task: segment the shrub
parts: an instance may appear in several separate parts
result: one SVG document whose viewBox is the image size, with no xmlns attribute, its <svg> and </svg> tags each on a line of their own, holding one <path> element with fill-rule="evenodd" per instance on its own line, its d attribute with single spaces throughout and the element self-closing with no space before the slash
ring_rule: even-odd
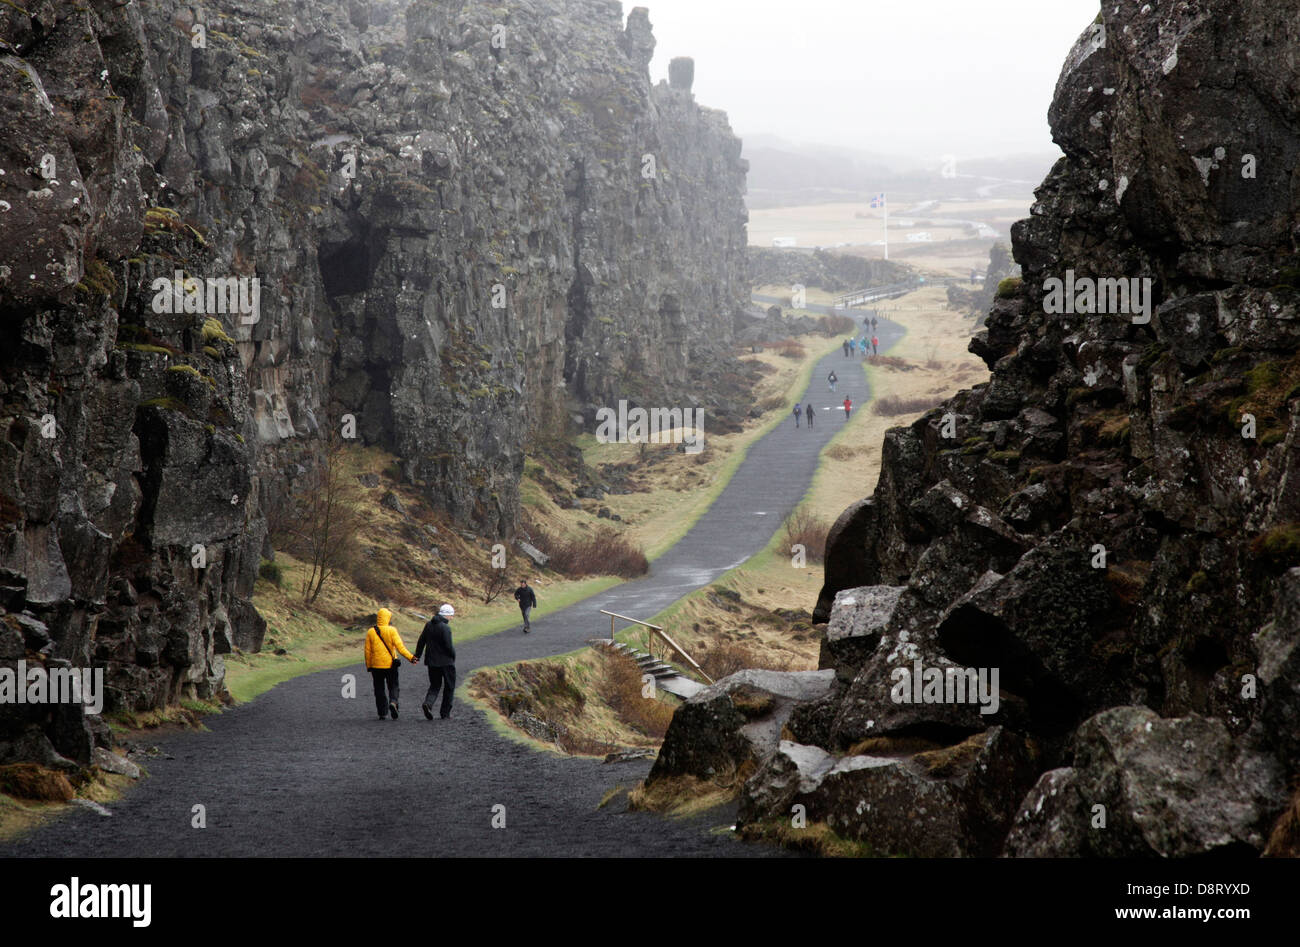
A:
<svg viewBox="0 0 1300 947">
<path fill-rule="evenodd" d="M 778 343 L 775 347 L 778 354 L 784 357 L 795 359 L 801 359 L 805 357 L 806 353 L 805 347 L 800 343 L 792 339 L 788 339 Z"/>
<path fill-rule="evenodd" d="M 845 444 L 835 444 L 825 450 L 825 456 L 831 459 L 840 461 L 849 460 L 861 453 L 860 449 L 851 447 Z"/>
<path fill-rule="evenodd" d="M 926 411 L 934 406 L 934 399 L 930 397 L 923 397 L 903 398 L 899 396 L 886 396 L 875 399 L 872 403 L 872 412 L 877 415 L 887 417 L 893 417 Z"/>
<path fill-rule="evenodd" d="M 806 560 L 818 564 L 824 560 L 826 542 L 830 525 L 802 507 L 792 512 L 785 522 L 786 548 L 798 545 L 804 546 Z"/>
<path fill-rule="evenodd" d="M 283 569 L 281 565 L 271 560 L 263 560 L 259 567 L 258 573 L 260 577 L 270 582 L 278 587 L 282 586 L 283 574 Z"/>
<path fill-rule="evenodd" d="M 856 332 L 857 325 L 852 318 L 844 315 L 835 314 L 821 317 L 818 321 L 820 333 L 828 337 L 833 337 L 839 335 L 845 335 Z"/>
<path fill-rule="evenodd" d="M 649 569 L 648 561 L 641 549 L 615 528 L 603 525 L 590 534 L 565 541 L 549 542 L 539 530 L 539 542 L 546 543 L 542 547 L 551 557 L 549 565 L 561 574 L 572 577 L 595 575 L 613 575 L 625 578 L 633 578 L 646 574 Z"/>
<path fill-rule="evenodd" d="M 1022 278 L 1012 277 L 1001 280 L 998 285 L 996 293 L 997 298 L 1005 299 L 1014 297 L 1019 291 L 1022 284 Z"/>
</svg>

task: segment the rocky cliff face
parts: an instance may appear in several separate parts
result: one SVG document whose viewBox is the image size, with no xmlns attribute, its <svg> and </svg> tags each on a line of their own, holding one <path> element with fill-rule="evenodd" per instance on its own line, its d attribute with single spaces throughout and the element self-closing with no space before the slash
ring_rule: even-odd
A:
<svg viewBox="0 0 1300 947">
<path fill-rule="evenodd" d="M 829 622 L 821 663 L 837 673 L 830 691 L 791 710 L 782 736 L 744 746 L 754 772 L 742 792 L 741 823 L 788 818 L 795 802 L 840 833 L 885 851 L 918 854 L 1111 855 L 1258 854 L 1264 847 L 1299 767 L 1297 675 L 1300 668 L 1300 301 L 1299 72 L 1282 52 L 1300 41 L 1298 7 L 1259 0 L 1110 5 L 1070 52 L 1049 115 L 1064 156 L 1040 187 L 1031 217 L 1013 228 L 1013 251 L 1025 277 L 1016 294 L 996 300 L 972 347 L 992 368 L 994 377 L 884 439 L 881 477 L 873 495 L 845 511 L 832 533 L 817 619 Z M 1051 294 L 1069 270 L 1081 304 L 1087 279 L 1151 280 L 1150 321 L 1135 296 L 1059 311 Z M 999 673 L 998 700 L 979 703 L 952 685 L 962 669 Z M 664 757 L 681 760 L 696 712 L 668 734 Z"/>
<path fill-rule="evenodd" d="M 495 536 L 512 532 L 525 444 L 566 430 L 571 415 L 617 399 L 729 411 L 725 393 L 738 377 L 723 357 L 744 296 L 744 163 L 723 115 L 693 102 L 690 61 L 675 63 L 672 84 L 650 85 L 647 68 L 654 42 L 646 12 L 603 0 L 512 4 L 298 0 L 273 4 L 220 0 L 194 7 L 147 1 L 36 2 L 0 5 L 0 395 L 0 607 L 0 661 L 40 660 L 107 667 L 110 707 L 151 707 L 182 696 L 221 693 L 224 652 L 258 648 L 265 625 L 248 602 L 265 539 L 264 513 L 316 459 L 324 437 L 354 419 L 357 439 L 397 453 L 405 475 L 454 518 Z M 2 754 L 30 757 L 89 759 L 91 737 L 79 714 L 6 707 L 0 723 Z M 245 307 L 223 293 L 244 279 Z"/>
</svg>

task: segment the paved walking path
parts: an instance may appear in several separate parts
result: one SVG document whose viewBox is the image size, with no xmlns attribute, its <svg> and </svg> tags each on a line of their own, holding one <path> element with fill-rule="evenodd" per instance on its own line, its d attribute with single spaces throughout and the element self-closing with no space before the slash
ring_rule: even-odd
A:
<svg viewBox="0 0 1300 947">
<path fill-rule="evenodd" d="M 399 721 L 376 720 L 368 675 L 358 666 L 285 681 L 253 702 L 206 720 L 210 733 L 177 733 L 156 740 L 167 755 L 148 763 L 151 776 L 110 807 L 112 818 L 77 809 L 15 843 L 0 843 L 0 855 L 77 856 L 779 856 L 776 847 L 745 844 L 712 829 L 731 820 L 727 810 L 684 822 L 626 810 L 621 802 L 597 809 L 608 789 L 637 784 L 649 770 L 649 761 L 613 764 L 541 753 L 497 735 L 483 715 L 458 699 L 451 719 L 426 721 L 418 709 L 427 683 L 424 668 L 403 667 Z M 847 359 L 838 348 L 818 363 L 803 400 L 816 408 L 816 426 L 796 429 L 792 418 L 756 442 L 721 494 L 683 539 L 653 563 L 650 574 L 548 615 L 543 597 L 528 636 L 514 629 L 459 646 L 458 671 L 462 684 L 476 668 L 570 652 L 610 630 L 602 608 L 646 619 L 760 551 L 809 487 L 823 447 L 844 424 L 843 397 L 864 409 L 870 396 L 859 358 Z M 880 320 L 882 352 L 903 335 L 902 327 Z M 341 698 L 341 675 L 357 674 L 357 699 Z M 191 828 L 195 805 L 205 806 L 206 829 Z M 492 828 L 493 806 L 504 806 L 505 828 Z M 829 393 L 825 379 L 832 368 L 840 378 L 835 394 Z"/>
</svg>

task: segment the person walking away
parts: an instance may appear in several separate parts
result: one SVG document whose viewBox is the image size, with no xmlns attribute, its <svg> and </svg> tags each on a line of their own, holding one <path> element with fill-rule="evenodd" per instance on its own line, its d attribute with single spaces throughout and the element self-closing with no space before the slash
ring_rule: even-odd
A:
<svg viewBox="0 0 1300 947">
<path fill-rule="evenodd" d="M 871 340 L 873 355 L 878 354 L 878 346 L 879 342 L 878 337 L 873 335 Z"/>
<path fill-rule="evenodd" d="M 843 404 L 845 412 L 846 422 L 851 415 L 852 406 L 852 402 L 850 397 L 846 395 Z"/>
<path fill-rule="evenodd" d="M 835 392 L 835 387 L 838 380 L 837 376 L 833 369 L 827 377 L 830 392 Z"/>
<path fill-rule="evenodd" d="M 796 404 L 793 408 L 793 414 L 797 429 L 800 425 L 801 408 L 800 404 Z"/>
<path fill-rule="evenodd" d="M 851 357 L 851 351 L 852 341 L 847 339 L 842 341 L 842 349 L 843 353 L 846 358 Z"/>
<path fill-rule="evenodd" d="M 858 340 L 859 350 L 862 357 L 866 357 L 867 347 L 867 341 L 865 335 Z"/>
<path fill-rule="evenodd" d="M 439 609 L 438 614 L 426 624 L 417 643 L 416 660 L 423 654 L 428 673 L 429 687 L 421 706 L 426 719 L 433 720 L 432 707 L 442 689 L 440 719 L 449 719 L 456 684 L 455 653 L 449 621 L 455 614 L 454 607 L 445 602 Z"/>
<path fill-rule="evenodd" d="M 814 418 L 813 407 L 809 402 L 805 407 L 805 416 L 808 428 L 814 427 Z"/>
<path fill-rule="evenodd" d="M 376 614 L 376 624 L 368 629 L 364 646 L 365 664 L 371 674 L 378 718 L 383 720 L 391 713 L 393 720 L 398 719 L 399 682 L 399 663 L 393 651 L 399 652 L 414 664 L 416 659 L 405 647 L 398 632 L 391 624 L 392 612 L 385 608 L 380 608 Z"/>
<path fill-rule="evenodd" d="M 521 579 L 519 587 L 515 590 L 514 597 L 520 607 L 524 623 L 523 630 L 525 634 L 530 632 L 530 610 L 536 607 L 537 602 L 534 590 L 530 587 L 525 579 Z"/>
<path fill-rule="evenodd" d="M 872 316 L 871 321 L 871 326 L 873 333 L 877 327 L 877 320 L 875 316 Z"/>
</svg>

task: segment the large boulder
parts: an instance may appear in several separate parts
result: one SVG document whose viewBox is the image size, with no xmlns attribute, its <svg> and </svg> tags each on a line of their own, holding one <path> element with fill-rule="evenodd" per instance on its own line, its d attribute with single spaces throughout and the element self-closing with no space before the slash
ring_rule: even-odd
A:
<svg viewBox="0 0 1300 947">
<path fill-rule="evenodd" d="M 1276 761 L 1233 740 L 1223 723 L 1195 714 L 1167 720 L 1145 707 L 1123 706 L 1109 709 L 1087 720 L 1077 731 L 1074 767 L 1046 772 L 1022 802 L 1006 844 L 1006 854 L 1014 856 L 1154 856 L 1167 858 L 1217 854 L 1254 854 L 1263 849 L 1270 827 L 1287 804 L 1285 773 Z"/>
<path fill-rule="evenodd" d="M 739 771 L 748 763 L 759 764 L 776 751 L 784 727 L 796 703 L 815 700 L 829 692 L 835 673 L 830 670 L 787 672 L 749 669 L 728 676 L 688 699 L 674 714 L 657 759 L 647 779 L 648 784 L 665 777 L 684 775 L 709 778 Z"/>
<path fill-rule="evenodd" d="M 1038 754 L 1025 738 L 997 726 L 953 746 L 906 756 L 854 755 L 836 760 L 818 749 L 786 743 L 746 782 L 741 801 L 741 823 L 790 817 L 792 805 L 804 804 L 807 822 L 825 822 L 837 835 L 867 843 L 875 853 L 922 857 L 989 856 L 999 853 L 1017 801 L 1034 781 Z"/>
</svg>

